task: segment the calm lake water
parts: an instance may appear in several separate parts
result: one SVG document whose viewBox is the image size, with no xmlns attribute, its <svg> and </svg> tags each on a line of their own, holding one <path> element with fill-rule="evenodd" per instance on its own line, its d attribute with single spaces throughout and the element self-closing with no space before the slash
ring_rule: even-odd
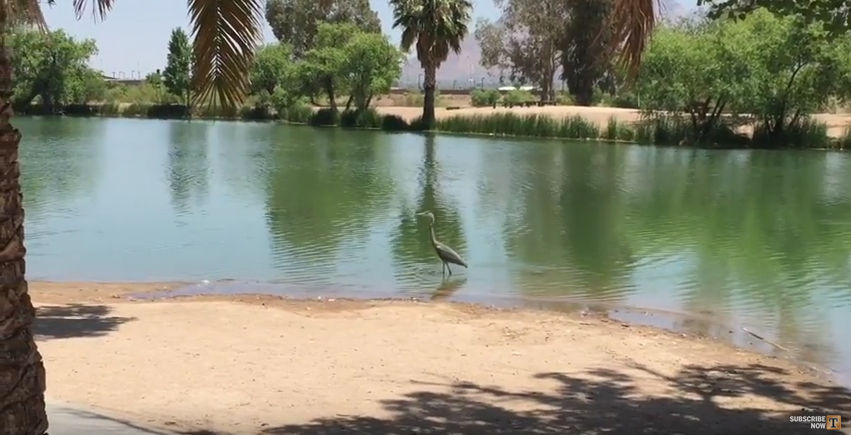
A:
<svg viewBox="0 0 851 435">
<path fill-rule="evenodd" d="M 16 124 L 24 134 L 21 155 L 25 200 L 29 279 L 93 281 L 199 281 L 190 291 L 253 291 L 320 296 L 451 298 L 477 301 L 599 307 L 630 306 L 648 310 L 621 314 L 628 320 L 661 319 L 660 312 L 687 313 L 693 316 L 649 321 L 714 336 L 731 335 L 743 342 L 742 325 L 788 348 L 797 356 L 851 374 L 851 348 L 846 333 L 851 327 L 851 154 L 823 152 L 716 151 L 599 144 L 399 134 L 231 122 L 18 118 Z M 414 215 L 423 209 L 435 212 L 437 237 L 460 252 L 471 266 L 445 281 L 429 243 L 426 222 Z"/>
</svg>

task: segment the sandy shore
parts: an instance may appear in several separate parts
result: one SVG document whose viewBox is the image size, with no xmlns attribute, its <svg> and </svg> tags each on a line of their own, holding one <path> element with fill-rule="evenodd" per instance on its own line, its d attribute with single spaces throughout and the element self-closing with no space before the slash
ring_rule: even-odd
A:
<svg viewBox="0 0 851 435">
<path fill-rule="evenodd" d="M 595 123 L 600 127 L 605 127 L 611 117 L 621 122 L 637 122 L 640 118 L 639 110 L 607 107 L 557 106 L 546 106 L 544 107 L 523 107 L 507 108 L 499 107 L 495 108 L 465 107 L 453 110 L 442 108 L 436 108 L 436 118 L 441 119 L 456 116 L 484 115 L 511 112 L 518 114 L 541 114 L 560 119 L 566 117 L 578 115 L 591 122 Z M 826 113 L 813 115 L 815 119 L 828 125 L 828 135 L 835 137 L 843 136 L 847 128 L 851 127 L 851 113 L 841 114 Z M 401 117 L 410 122 L 423 114 L 420 107 L 380 106 L 375 109 L 382 114 L 393 114 Z"/>
<path fill-rule="evenodd" d="M 649 328 L 625 325 L 605 318 L 526 310 L 497 310 L 470 305 L 400 301 L 299 301 L 259 296 L 218 296 L 142 301 L 127 296 L 135 292 L 159 292 L 175 285 L 133 284 L 31 283 L 31 293 L 38 310 L 37 339 L 47 367 L 48 398 L 80 405 L 148 425 L 191 434 L 468 433 L 496 434 L 629 433 L 811 433 L 808 425 L 790 422 L 788 416 L 831 411 L 851 416 L 851 393 L 810 369 L 715 342 Z"/>
</svg>

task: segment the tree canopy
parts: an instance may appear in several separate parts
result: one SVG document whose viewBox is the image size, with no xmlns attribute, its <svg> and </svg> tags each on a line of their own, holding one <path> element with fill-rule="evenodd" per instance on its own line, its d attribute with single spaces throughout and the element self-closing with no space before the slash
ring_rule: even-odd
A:
<svg viewBox="0 0 851 435">
<path fill-rule="evenodd" d="M 192 61 L 193 56 L 188 37 L 183 30 L 179 28 L 175 28 L 172 32 L 168 48 L 167 64 L 163 72 L 163 82 L 167 90 L 172 94 L 178 97 L 183 101 L 184 105 L 189 106 L 191 101 Z"/>
<path fill-rule="evenodd" d="M 363 31 L 380 33 L 380 21 L 376 12 L 371 9 L 368 0 L 328 0 L 324 1 L 310 0 L 267 0 L 265 17 L 276 38 L 281 42 L 290 45 L 296 57 L 300 57 L 314 47 L 316 37 L 321 23 L 351 23 Z"/>
<path fill-rule="evenodd" d="M 821 24 L 832 34 L 840 34 L 848 32 L 851 27 L 851 4 L 846 0 L 697 0 L 698 5 L 706 5 L 710 7 L 710 16 L 716 18 L 725 15 L 731 18 L 735 17 L 744 18 L 748 14 L 760 8 L 785 16 L 798 16 L 803 18 L 809 23 L 817 22 Z"/>
<path fill-rule="evenodd" d="M 15 80 L 15 103 L 19 105 L 28 105 L 38 97 L 45 111 L 51 113 L 58 111 L 64 104 L 84 102 L 88 99 L 102 97 L 104 90 L 103 81 L 99 74 L 90 69 L 87 64 L 89 58 L 97 52 L 95 42 L 89 39 L 78 41 L 61 30 L 51 32 L 23 31 L 13 33 L 9 39 L 10 47 L 14 51 L 13 66 Z"/>
</svg>

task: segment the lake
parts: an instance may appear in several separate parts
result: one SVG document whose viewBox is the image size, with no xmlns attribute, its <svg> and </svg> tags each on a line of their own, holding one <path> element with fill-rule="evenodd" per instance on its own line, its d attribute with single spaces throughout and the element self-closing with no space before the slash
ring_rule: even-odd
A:
<svg viewBox="0 0 851 435">
<path fill-rule="evenodd" d="M 742 326 L 790 350 L 793 356 L 851 374 L 851 352 L 845 332 L 851 329 L 851 154 L 815 151 L 720 151 L 571 142 L 370 132 L 238 122 L 19 118 L 14 123 L 24 134 L 20 159 L 26 216 L 27 275 L 29 280 L 196 282 L 184 292 L 260 292 L 303 296 L 392 297 L 457 300 L 610 312 L 613 316 L 723 338 L 783 353 L 741 331 Z M 469 270 L 453 266 L 454 276 L 445 279 L 430 244 L 427 222 L 414 214 L 424 209 L 435 212 L 437 238 L 456 249 L 469 262 Z"/>
</svg>

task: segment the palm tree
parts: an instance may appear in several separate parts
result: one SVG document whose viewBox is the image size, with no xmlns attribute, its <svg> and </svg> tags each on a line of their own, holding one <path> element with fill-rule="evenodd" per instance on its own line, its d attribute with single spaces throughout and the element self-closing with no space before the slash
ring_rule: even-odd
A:
<svg viewBox="0 0 851 435">
<path fill-rule="evenodd" d="M 416 41 L 417 56 L 424 70 L 424 90 L 425 94 L 422 120 L 426 128 L 430 128 L 434 125 L 435 111 L 436 72 L 441 63 L 447 59 L 450 49 L 456 53 L 460 52 L 460 44 L 466 33 L 472 5 L 469 0 L 389 0 L 395 15 L 394 27 L 403 27 L 401 46 L 407 52 Z"/>
<path fill-rule="evenodd" d="M 0 434 L 44 434 L 48 425 L 44 404 L 45 370 L 31 330 L 35 312 L 27 290 L 25 275 L 25 257 L 22 198 L 19 182 L 18 149 L 21 133 L 9 123 L 12 116 L 11 99 L 13 87 L 12 69 L 6 36 L 13 27 L 20 25 L 34 25 L 42 30 L 46 28 L 38 0 L 0 0 Z M 231 106 L 241 103 L 248 88 L 248 75 L 255 48 L 262 40 L 261 21 L 263 14 L 263 0 L 187 0 L 194 38 L 196 100 Z M 113 5 L 115 0 L 92 0 L 92 13 L 98 18 L 103 18 Z M 78 20 L 87 9 L 88 0 L 72 0 Z"/>
<path fill-rule="evenodd" d="M 407 51 L 416 43 L 418 59 L 424 70 L 424 90 L 425 94 L 422 120 L 426 128 L 432 128 L 435 120 L 435 106 L 436 72 L 442 62 L 447 59 L 450 49 L 456 53 L 460 53 L 460 45 L 467 32 L 467 27 L 472 6 L 469 0 L 388 0 L 394 10 L 395 21 L 393 27 L 404 27 L 401 44 L 403 50 Z M 615 0 L 612 27 L 613 36 L 612 41 L 618 45 L 622 60 L 631 76 L 636 74 L 648 37 L 652 33 L 656 20 L 656 14 L 662 0 Z"/>
<path fill-rule="evenodd" d="M 9 53 L 5 37 L 15 25 L 32 24 L 45 28 L 39 0 L 0 0 L 0 433 L 17 435 L 44 434 L 48 425 L 44 404 L 45 374 L 41 356 L 37 349 L 31 328 L 35 313 L 27 290 L 23 225 L 24 215 L 19 179 L 18 146 L 22 134 L 9 123 L 12 116 L 11 97 L 14 86 Z M 216 102 L 231 107 L 241 102 L 248 88 L 249 70 L 255 49 L 261 39 L 262 0 L 187 0 L 195 37 L 193 50 L 196 61 L 193 79 L 197 102 Z M 419 59 L 426 69 L 427 83 L 424 120 L 434 122 L 435 70 L 448 55 L 449 47 L 458 52 L 469 18 L 470 2 L 465 0 L 390 0 L 396 11 L 396 26 L 404 26 L 403 46 L 409 49 L 416 39 Z M 616 0 L 616 34 L 623 43 L 623 58 L 634 72 L 646 39 L 652 30 L 654 21 L 654 0 Z M 102 19 L 111 8 L 115 0 L 92 0 L 92 13 Z M 90 3 L 86 0 L 72 0 L 78 20 Z"/>
</svg>

